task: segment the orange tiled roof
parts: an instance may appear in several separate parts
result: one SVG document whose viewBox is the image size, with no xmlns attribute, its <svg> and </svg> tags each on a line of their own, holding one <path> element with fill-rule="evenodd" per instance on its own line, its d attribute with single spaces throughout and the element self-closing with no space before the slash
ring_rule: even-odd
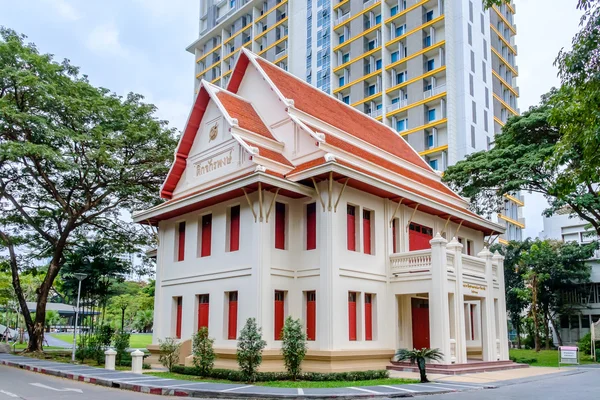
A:
<svg viewBox="0 0 600 400">
<path fill-rule="evenodd" d="M 265 125 L 256 111 L 252 104 L 244 100 L 225 91 L 221 90 L 216 93 L 219 100 L 223 105 L 231 117 L 237 119 L 240 128 L 256 133 L 273 140 L 276 140 Z"/>
</svg>

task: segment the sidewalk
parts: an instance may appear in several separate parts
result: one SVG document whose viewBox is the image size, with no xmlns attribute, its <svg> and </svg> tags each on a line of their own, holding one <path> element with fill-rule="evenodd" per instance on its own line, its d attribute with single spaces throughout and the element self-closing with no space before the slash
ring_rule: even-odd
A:
<svg viewBox="0 0 600 400">
<path fill-rule="evenodd" d="M 372 397 L 412 397 L 421 395 L 480 390 L 496 387 L 484 384 L 447 381 L 424 384 L 386 385 L 319 389 L 283 388 L 249 385 L 243 383 L 231 384 L 183 381 L 121 371 L 112 371 L 81 365 L 61 363 L 9 354 L 0 354 L 0 365 L 17 367 L 36 372 L 104 386 L 152 394 L 188 397 L 254 398 L 273 399 L 291 398 L 298 399 L 310 399 Z"/>
</svg>

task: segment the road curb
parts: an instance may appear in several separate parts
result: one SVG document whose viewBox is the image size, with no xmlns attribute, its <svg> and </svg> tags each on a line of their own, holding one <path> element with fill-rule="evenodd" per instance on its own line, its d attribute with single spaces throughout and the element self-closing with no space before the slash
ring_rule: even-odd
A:
<svg viewBox="0 0 600 400">
<path fill-rule="evenodd" d="M 272 393 L 250 392 L 241 390 L 235 391 L 204 390 L 195 388 L 191 389 L 173 387 L 167 388 L 149 384 L 120 382 L 115 379 L 102 378 L 98 376 L 94 377 L 88 372 L 84 374 L 71 371 L 62 371 L 56 368 L 45 366 L 37 366 L 13 360 L 0 359 L 0 364 L 29 371 L 96 385 L 154 395 L 203 398 L 248 398 L 271 399 L 331 399 L 382 398 L 399 398 L 458 392 L 458 390 L 419 391 L 414 393 L 404 392 L 368 393 L 368 390 L 363 393 L 358 392 L 354 393 L 301 394 L 297 393 Z M 480 387 L 483 389 L 488 387 Z"/>
</svg>

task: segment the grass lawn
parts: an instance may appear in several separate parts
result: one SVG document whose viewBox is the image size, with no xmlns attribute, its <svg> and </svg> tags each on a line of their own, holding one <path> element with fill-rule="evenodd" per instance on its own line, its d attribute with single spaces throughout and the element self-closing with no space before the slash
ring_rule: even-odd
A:
<svg viewBox="0 0 600 400">
<path fill-rule="evenodd" d="M 152 334 L 131 334 L 130 341 L 130 348 L 146 348 L 152 341 Z M 68 343 L 72 343 L 73 337 L 73 333 L 52 333 L 51 336 L 58 339 Z"/>
<path fill-rule="evenodd" d="M 550 367 L 558 367 L 558 350 L 542 350 L 536 354 L 535 350 L 517 349 L 510 349 L 510 357 L 514 357 L 518 359 L 537 359 L 537 362 L 530 364 L 531 366 Z M 589 364 L 594 362 L 589 355 L 580 354 L 580 364 Z"/>
<path fill-rule="evenodd" d="M 356 386 L 390 385 L 417 383 L 420 381 L 416 380 L 393 378 L 383 379 L 357 381 L 326 381 L 322 382 L 310 381 L 283 381 L 261 382 L 256 382 L 255 385 L 260 386 L 265 386 L 285 388 L 332 388 Z M 226 380 L 221 380 L 206 378 L 202 378 L 195 376 L 164 372 L 149 372 L 145 374 L 171 379 L 208 382 L 215 383 L 226 383 L 243 384 L 243 382 L 234 382 Z"/>
</svg>

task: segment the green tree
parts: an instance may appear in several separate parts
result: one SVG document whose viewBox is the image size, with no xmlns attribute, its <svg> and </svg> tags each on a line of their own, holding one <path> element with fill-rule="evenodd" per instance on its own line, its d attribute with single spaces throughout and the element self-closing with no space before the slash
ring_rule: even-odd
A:
<svg viewBox="0 0 600 400">
<path fill-rule="evenodd" d="M 116 353 L 117 351 L 116 360 L 120 366 L 122 365 L 123 357 L 130 345 L 130 334 L 121 331 L 115 333 L 113 337 L 113 343 Z M 104 341 L 104 338 L 100 339 Z"/>
<path fill-rule="evenodd" d="M 443 359 L 443 353 L 438 349 L 423 348 L 419 350 L 415 349 L 412 350 L 400 349 L 397 351 L 394 357 L 395 361 L 404 361 L 408 360 L 412 364 L 417 364 L 420 374 L 420 383 L 426 383 L 430 381 L 427 379 L 426 370 L 426 361 L 437 361 Z"/>
<path fill-rule="evenodd" d="M 42 347 L 46 307 L 50 290 L 74 243 L 92 235 L 103 238 L 131 253 L 149 239 L 138 226 L 123 221 L 120 217 L 125 210 L 144 209 L 157 203 L 156 192 L 169 168 L 176 143 L 172 130 L 154 117 L 155 106 L 143 103 L 141 95 L 130 94 L 124 99 L 103 88 L 96 88 L 67 60 L 56 62 L 51 55 L 39 53 L 35 45 L 25 43 L 25 37 L 3 27 L 0 31 L 0 199 L 4 207 L 0 218 L 0 246 L 9 259 L 13 286 L 25 320 L 30 340 L 26 351 L 40 351 Z M 27 267 L 38 265 L 40 260 L 49 260 L 47 267 L 39 271 L 43 279 L 36 291 L 35 321 L 29 312 L 21 283 L 21 272 Z M 29 262 L 20 260 L 19 254 L 26 254 Z"/>
<path fill-rule="evenodd" d="M 262 330 L 258 327 L 254 318 L 248 318 L 244 327 L 241 332 L 238 340 L 236 356 L 237 356 L 237 361 L 243 376 L 247 382 L 255 382 L 258 368 L 262 362 L 262 352 L 267 343 L 262 338 Z"/>
<path fill-rule="evenodd" d="M 282 331 L 282 351 L 285 368 L 294 381 L 301 374 L 301 365 L 307 351 L 307 345 L 306 336 L 300 319 L 294 319 L 290 316 L 288 316 L 285 321 Z"/>
<path fill-rule="evenodd" d="M 192 349 L 193 355 L 193 364 L 200 370 L 201 376 L 208 376 L 214 365 L 214 361 L 216 357 L 213 347 L 214 345 L 214 340 L 209 337 L 208 327 L 201 327 L 193 337 L 193 345 Z"/>
<path fill-rule="evenodd" d="M 135 329 L 141 332 L 148 332 L 152 328 L 153 324 L 154 311 L 150 309 L 151 310 L 147 309 L 143 310 L 138 310 L 134 317 L 133 325 Z"/>
</svg>

